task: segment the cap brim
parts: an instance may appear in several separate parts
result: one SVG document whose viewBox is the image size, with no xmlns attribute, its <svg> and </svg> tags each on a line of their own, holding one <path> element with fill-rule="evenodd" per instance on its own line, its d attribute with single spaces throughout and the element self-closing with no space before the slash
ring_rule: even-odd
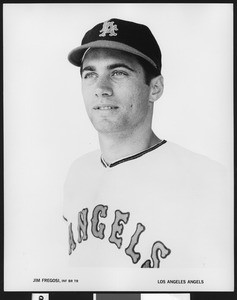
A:
<svg viewBox="0 0 237 300">
<path fill-rule="evenodd" d="M 74 49 L 70 52 L 68 56 L 68 60 L 74 65 L 80 67 L 82 63 L 82 58 L 84 54 L 85 51 L 89 48 L 107 48 L 119 50 L 131 53 L 139 56 L 151 63 L 156 69 L 157 67 L 154 61 L 147 56 L 142 53 L 134 48 L 127 45 L 119 42 L 103 40 L 99 40 L 82 45 Z"/>
</svg>

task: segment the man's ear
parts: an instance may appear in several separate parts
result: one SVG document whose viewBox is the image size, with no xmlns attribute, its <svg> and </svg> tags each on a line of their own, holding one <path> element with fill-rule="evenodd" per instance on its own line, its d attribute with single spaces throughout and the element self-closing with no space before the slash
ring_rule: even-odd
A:
<svg viewBox="0 0 237 300">
<path fill-rule="evenodd" d="M 164 80 L 162 75 L 160 75 L 158 76 L 153 78 L 150 83 L 150 91 L 149 100 L 150 102 L 154 102 L 160 98 L 163 93 L 164 85 Z"/>
</svg>

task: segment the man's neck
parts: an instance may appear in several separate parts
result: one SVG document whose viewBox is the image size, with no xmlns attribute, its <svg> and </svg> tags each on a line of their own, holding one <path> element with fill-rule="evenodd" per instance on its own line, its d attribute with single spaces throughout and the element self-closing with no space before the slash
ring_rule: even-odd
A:
<svg viewBox="0 0 237 300">
<path fill-rule="evenodd" d="M 110 164 L 121 159 L 135 154 L 143 151 L 161 142 L 161 141 L 154 133 L 151 129 L 145 135 L 141 136 L 127 135 L 127 136 L 116 134 L 118 135 L 112 134 L 99 134 L 99 139 L 102 156 L 105 161 Z"/>
</svg>

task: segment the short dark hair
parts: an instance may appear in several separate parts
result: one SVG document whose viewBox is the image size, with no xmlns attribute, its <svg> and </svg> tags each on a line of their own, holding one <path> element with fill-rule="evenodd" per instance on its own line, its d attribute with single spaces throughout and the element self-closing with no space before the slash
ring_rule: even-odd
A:
<svg viewBox="0 0 237 300">
<path fill-rule="evenodd" d="M 156 68 L 150 63 L 141 57 L 137 56 L 136 57 L 136 58 L 138 62 L 141 66 L 142 67 L 144 72 L 145 82 L 148 86 L 149 85 L 152 79 L 160 75 L 162 75 L 161 74 L 160 70 Z"/>
</svg>

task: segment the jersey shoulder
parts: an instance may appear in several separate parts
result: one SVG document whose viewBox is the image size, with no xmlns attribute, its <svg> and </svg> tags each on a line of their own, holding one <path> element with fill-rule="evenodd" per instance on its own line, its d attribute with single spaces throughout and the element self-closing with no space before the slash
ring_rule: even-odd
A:
<svg viewBox="0 0 237 300">
<path fill-rule="evenodd" d="M 70 214 L 69 205 L 73 205 L 75 200 L 73 195 L 78 195 L 79 191 L 86 189 L 88 192 L 88 187 L 92 185 L 89 184 L 93 181 L 92 177 L 97 176 L 97 178 L 101 168 L 100 155 L 100 150 L 96 150 L 85 154 L 77 158 L 73 161 L 69 167 L 65 180 L 63 188 L 64 200 L 63 217 L 67 220 Z"/>
<path fill-rule="evenodd" d="M 100 158 L 100 154 L 101 156 L 100 150 L 96 150 L 89 152 L 77 158 L 73 161 L 69 167 L 69 173 L 79 169 L 80 170 L 87 169 L 93 167 L 95 168 L 101 165 Z"/>
<path fill-rule="evenodd" d="M 96 151 L 89 152 L 75 159 L 70 165 L 67 173 L 64 187 L 68 186 L 69 184 L 73 184 L 74 181 L 79 182 L 84 182 L 84 179 L 90 177 L 92 173 L 93 174 L 100 172 L 102 164 L 101 165 L 100 156 L 100 150 L 94 150 Z"/>
<path fill-rule="evenodd" d="M 167 142 L 164 146 L 163 153 L 164 151 L 168 158 L 169 157 L 171 163 L 175 164 L 175 165 L 184 167 L 191 170 L 203 170 L 203 169 L 216 171 L 223 172 L 227 169 L 223 165 L 216 161 L 202 154 L 196 153 L 181 146 L 172 142 Z"/>
</svg>

